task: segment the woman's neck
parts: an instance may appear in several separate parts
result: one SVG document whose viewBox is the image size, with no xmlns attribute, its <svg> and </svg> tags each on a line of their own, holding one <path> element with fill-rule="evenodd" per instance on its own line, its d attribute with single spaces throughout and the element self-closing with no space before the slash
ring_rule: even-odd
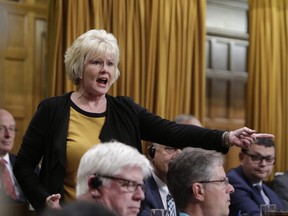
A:
<svg viewBox="0 0 288 216">
<path fill-rule="evenodd" d="M 87 112 L 98 113 L 102 113 L 106 111 L 107 103 L 107 101 L 105 95 L 95 96 L 94 95 L 92 96 L 88 94 L 85 94 L 85 92 L 81 93 L 80 91 L 76 91 L 72 93 L 71 98 L 71 99 L 78 107 Z"/>
</svg>

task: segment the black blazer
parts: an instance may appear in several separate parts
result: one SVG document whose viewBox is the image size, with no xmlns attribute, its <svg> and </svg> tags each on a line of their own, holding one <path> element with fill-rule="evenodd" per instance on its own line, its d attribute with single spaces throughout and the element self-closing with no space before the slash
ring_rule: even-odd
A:
<svg viewBox="0 0 288 216">
<path fill-rule="evenodd" d="M 61 203 L 64 197 L 63 179 L 64 181 L 66 162 L 66 142 L 68 127 L 71 101 L 70 97 L 72 92 L 63 95 L 46 99 L 41 102 L 28 127 L 26 132 L 14 166 L 14 173 L 22 189 L 30 202 L 36 211 L 41 211 L 45 206 L 45 198 L 51 194 L 58 193 L 62 194 Z M 228 152 L 228 148 L 222 146 L 222 137 L 223 131 L 210 130 L 191 125 L 179 125 L 174 122 L 163 119 L 137 104 L 131 98 L 125 97 L 113 97 L 106 94 L 107 102 L 107 111 L 105 121 L 99 137 L 102 143 L 113 139 L 135 147 L 141 152 L 142 151 L 141 140 L 145 140 L 173 146 L 177 148 L 182 148 L 187 146 L 200 147 L 207 149 L 213 149 L 224 153 Z M 41 170 L 39 178 L 34 172 L 35 168 L 42 158 Z"/>
<path fill-rule="evenodd" d="M 14 186 L 19 190 L 19 194 L 17 200 L 15 200 L 10 197 L 6 195 L 5 191 L 3 191 L 0 187 L 0 199 L 2 203 L 13 204 L 18 204 L 25 203 L 27 202 L 26 198 L 19 185 L 17 181 L 14 176 L 10 176 L 13 178 L 14 178 Z M 16 155 L 9 153 L 9 157 L 12 168 L 14 164 L 16 159 Z"/>
<path fill-rule="evenodd" d="M 152 175 L 147 179 L 145 181 L 145 198 L 141 203 L 141 208 L 139 213 L 138 216 L 151 216 L 150 209 L 163 209 L 164 207 L 162 201 L 161 196 L 159 192 L 158 186 L 155 180 Z"/>
<path fill-rule="evenodd" d="M 230 170 L 227 174 L 229 179 L 229 183 L 235 188 L 235 191 L 230 195 L 231 203 L 229 207 L 230 211 L 229 215 L 234 216 L 238 214 L 239 210 L 243 213 L 248 213 L 248 215 L 259 216 L 260 214 L 260 204 L 265 204 L 265 203 L 259 191 L 253 186 L 245 175 L 243 171 L 242 166 L 238 166 L 238 167 Z M 263 183 L 263 190 L 269 199 L 271 203 L 276 204 L 277 210 L 283 210 L 284 208 L 283 204 L 276 194 L 267 186 Z"/>
</svg>

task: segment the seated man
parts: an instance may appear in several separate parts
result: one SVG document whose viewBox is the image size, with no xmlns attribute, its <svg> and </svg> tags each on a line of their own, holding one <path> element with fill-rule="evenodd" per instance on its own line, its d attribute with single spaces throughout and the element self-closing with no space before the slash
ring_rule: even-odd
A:
<svg viewBox="0 0 288 216">
<path fill-rule="evenodd" d="M 166 146 L 155 143 L 149 145 L 147 152 L 147 156 L 152 164 L 154 169 L 152 174 L 149 178 L 145 180 L 145 199 L 141 204 L 141 210 L 138 216 L 150 216 L 150 209 L 168 209 L 167 203 L 167 197 L 171 196 L 168 190 L 166 180 L 166 176 L 168 169 L 168 163 L 175 158 L 175 156 L 181 152 L 181 150 Z M 174 213 L 170 212 L 171 216 L 176 216 L 176 210 Z"/>
<path fill-rule="evenodd" d="M 260 204 L 266 204 L 270 203 L 272 204 L 276 204 L 277 210 L 283 210 L 283 204 L 275 193 L 267 186 L 261 183 L 263 180 L 271 174 L 275 160 L 275 143 L 273 139 L 269 138 L 257 138 L 254 144 L 253 143 L 249 149 L 241 149 L 241 152 L 239 154 L 240 161 L 240 165 L 236 168 L 230 170 L 227 174 L 230 182 L 235 188 L 235 192 L 231 196 L 230 215 L 233 216 L 237 215 L 240 211 L 249 215 L 260 215 Z"/>
<path fill-rule="evenodd" d="M 181 152 L 181 150 L 167 146 L 155 143 L 151 143 L 148 147 L 147 152 L 147 156 L 151 163 L 154 169 L 152 174 L 145 182 L 145 200 L 141 204 L 141 210 L 138 216 L 150 216 L 150 209 L 168 209 L 168 202 L 174 202 L 168 190 L 166 181 L 166 177 L 168 169 L 168 163 L 173 160 L 175 156 Z M 175 117 L 175 122 L 181 124 L 189 124 L 198 126 L 203 127 L 199 121 L 195 116 L 182 114 Z M 176 212 L 170 212 L 170 216 L 176 215 Z M 172 199 L 171 201 L 168 199 Z"/>
<path fill-rule="evenodd" d="M 26 201 L 25 197 L 12 171 L 13 166 L 17 155 L 10 153 L 14 145 L 14 142 L 16 130 L 16 123 L 14 118 L 11 113 L 4 109 L 0 109 L 0 199 L 1 203 L 12 204 L 16 204 L 25 203 Z"/>
<path fill-rule="evenodd" d="M 215 151 L 189 147 L 184 149 L 174 160 L 170 162 L 167 175 L 167 185 L 175 201 L 177 209 L 180 211 L 180 216 L 227 216 L 229 213 L 230 195 L 234 190 L 233 186 L 229 184 L 228 179 L 226 176 L 223 166 L 224 159 L 222 154 Z"/>
<path fill-rule="evenodd" d="M 277 194 L 284 204 L 285 208 L 285 210 L 288 210 L 288 171 L 287 171 L 282 174 L 283 175 L 278 175 L 274 178 L 273 183 L 273 189 L 275 192 Z"/>
<path fill-rule="evenodd" d="M 115 212 L 119 216 L 135 216 L 139 213 L 141 201 L 144 199 L 143 180 L 151 174 L 152 168 L 147 158 L 132 147 L 118 142 L 111 142 L 109 143 L 99 144 L 86 152 L 81 159 L 77 175 L 77 182 L 76 193 L 77 199 L 86 200 L 104 205 Z"/>
</svg>

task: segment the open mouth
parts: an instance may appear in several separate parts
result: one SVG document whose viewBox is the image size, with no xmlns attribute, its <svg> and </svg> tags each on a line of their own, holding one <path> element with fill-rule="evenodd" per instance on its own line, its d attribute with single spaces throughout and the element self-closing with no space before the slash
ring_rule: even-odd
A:
<svg viewBox="0 0 288 216">
<path fill-rule="evenodd" d="M 105 84 L 105 86 L 108 82 L 108 79 L 106 78 L 100 78 L 96 80 L 98 81 L 97 82 L 101 84 Z"/>
</svg>

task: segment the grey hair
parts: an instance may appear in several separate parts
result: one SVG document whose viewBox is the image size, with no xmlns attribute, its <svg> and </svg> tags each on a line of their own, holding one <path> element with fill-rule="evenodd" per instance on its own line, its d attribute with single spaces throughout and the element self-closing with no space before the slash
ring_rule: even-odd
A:
<svg viewBox="0 0 288 216">
<path fill-rule="evenodd" d="M 175 201 L 176 205 L 179 210 L 183 210 L 188 204 L 191 200 L 193 195 L 192 196 L 191 188 L 192 184 L 196 182 L 210 180 L 213 174 L 213 169 L 218 166 L 223 166 L 224 158 L 222 154 L 213 150 L 206 150 L 199 148 L 188 147 L 183 149 L 183 150 L 174 160 L 170 162 L 167 175 L 167 185 L 171 194 Z"/>
<path fill-rule="evenodd" d="M 148 159 L 143 155 L 135 148 L 122 143 L 115 141 L 103 143 L 96 145 L 87 151 L 81 158 L 77 174 L 77 178 L 76 195 L 78 197 L 88 192 L 89 188 L 88 181 L 89 176 L 96 174 L 102 176 L 100 175 L 114 176 L 120 173 L 123 168 L 130 167 L 139 167 L 142 171 L 145 179 L 152 173 L 152 168 L 150 164 Z"/>
<path fill-rule="evenodd" d="M 185 124 L 189 121 L 192 121 L 192 124 L 198 126 L 202 127 L 202 125 L 200 121 L 193 115 L 187 114 L 179 114 L 181 115 L 177 115 L 174 120 L 176 123 L 181 124 Z"/>
<path fill-rule="evenodd" d="M 96 57 L 103 56 L 108 53 L 111 53 L 114 57 L 115 68 L 114 73 L 114 78 L 113 83 L 117 80 L 120 75 L 120 70 L 119 72 L 118 66 L 120 55 L 119 47 L 116 39 L 114 35 L 110 33 L 108 33 L 104 30 L 98 30 L 94 29 L 88 31 L 77 38 L 73 43 L 71 47 L 66 50 L 65 57 L 65 61 L 64 59 L 66 69 L 66 73 L 68 77 L 73 83 L 73 84 L 78 85 L 80 80 L 83 75 L 83 68 L 85 63 L 90 60 Z"/>
</svg>

